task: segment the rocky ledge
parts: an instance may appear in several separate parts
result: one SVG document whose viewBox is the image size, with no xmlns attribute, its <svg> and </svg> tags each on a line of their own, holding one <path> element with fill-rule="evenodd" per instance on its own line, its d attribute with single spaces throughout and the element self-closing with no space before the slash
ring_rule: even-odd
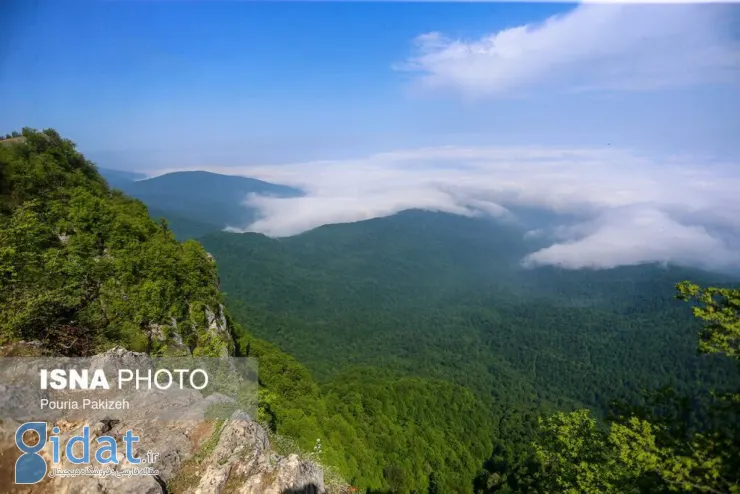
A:
<svg viewBox="0 0 740 494">
<path fill-rule="evenodd" d="M 95 438 L 103 435 L 112 436 L 117 440 L 119 463 L 113 467 L 113 472 L 125 472 L 135 466 L 126 462 L 123 435 L 130 429 L 141 438 L 134 448 L 134 455 L 141 457 L 151 450 L 159 454 L 155 461 L 145 467 L 159 472 L 155 474 L 126 477 L 107 476 L 47 477 L 40 483 L 28 486 L 14 486 L 12 482 L 15 462 L 19 453 L 13 442 L 16 429 L 20 424 L 5 419 L 0 426 L 0 478 L 3 482 L 3 491 L 34 494 L 45 493 L 72 494 L 114 493 L 147 494 L 181 493 L 186 494 L 224 494 L 228 493 L 251 494 L 325 494 L 323 471 L 319 466 L 296 455 L 280 456 L 272 450 L 268 436 L 264 428 L 243 411 L 236 411 L 229 420 L 214 421 L 202 420 L 158 421 L 145 419 L 147 411 L 139 409 L 132 417 L 120 420 L 60 421 L 48 425 L 49 430 L 55 426 L 61 429 L 62 445 L 71 436 L 80 434 L 84 426 L 90 426 L 92 444 L 96 444 Z M 137 359 L 145 355 L 117 349 L 95 356 L 104 364 L 106 360 Z M 77 468 L 65 457 L 55 467 L 65 469 Z M 41 454 L 51 460 L 51 444 L 47 443 Z"/>
</svg>

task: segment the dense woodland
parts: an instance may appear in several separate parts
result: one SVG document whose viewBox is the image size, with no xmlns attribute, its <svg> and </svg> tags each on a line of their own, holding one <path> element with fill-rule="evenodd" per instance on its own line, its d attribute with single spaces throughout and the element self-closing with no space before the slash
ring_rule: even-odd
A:
<svg viewBox="0 0 740 494">
<path fill-rule="evenodd" d="M 615 398 L 635 406 L 653 406 L 649 390 L 669 388 L 705 403 L 710 401 L 708 389 L 735 390 L 739 382 L 734 363 L 723 357 L 696 354 L 696 334 L 701 325 L 675 297 L 675 284 L 685 278 L 721 285 L 730 281 L 721 276 L 677 267 L 645 266 L 599 271 L 569 271 L 553 268 L 523 269 L 518 262 L 532 246 L 524 243 L 519 225 L 502 225 L 486 220 L 411 210 L 389 218 L 322 227 L 295 237 L 274 240 L 257 234 L 216 234 L 201 239 L 218 261 L 227 302 L 237 320 L 249 321 L 250 332 L 273 342 L 304 362 L 327 390 L 338 380 L 350 382 L 361 391 L 365 376 L 374 368 L 406 376 L 446 380 L 472 391 L 488 410 L 495 427 L 490 435 L 496 451 L 487 465 L 495 473 L 483 485 L 500 476 L 502 465 L 533 468 L 529 447 L 538 428 L 538 418 L 555 410 L 593 409 L 595 417 L 606 417 Z M 710 424 L 706 410 L 697 408 L 691 415 L 692 426 Z M 448 483 L 448 488 L 467 493 L 472 487 Z M 375 450 L 381 458 L 395 451 Z M 436 478 L 447 480 L 444 470 Z M 413 487 L 424 490 L 423 482 Z"/>
<path fill-rule="evenodd" d="M 726 361 L 696 355 L 694 336 L 699 324 L 674 297 L 674 284 L 686 278 L 723 282 L 717 276 L 676 268 L 645 267 L 569 272 L 550 268 L 522 269 L 515 263 L 522 255 L 521 236 L 514 228 L 500 227 L 486 221 L 411 211 L 394 217 L 347 225 L 335 225 L 278 241 L 254 234 L 218 234 L 201 239 L 217 260 L 228 302 L 237 319 L 248 320 L 254 334 L 271 340 L 309 366 L 319 381 L 329 380 L 345 369 L 361 365 L 450 380 L 497 402 L 508 398 L 520 403 L 599 406 L 622 391 L 634 397 L 641 389 L 669 385 L 691 392 L 706 385 L 734 385 L 727 377 L 731 367 Z M 461 224 L 470 235 L 463 244 L 459 242 Z M 492 246 L 492 239 L 497 239 L 501 247 Z"/>
<path fill-rule="evenodd" d="M 54 131 L 22 130 L 23 137 L 0 145 L 0 346 L 19 340 L 41 340 L 46 351 L 71 355 L 88 354 L 114 344 L 163 354 L 169 348 L 152 342 L 151 325 L 176 326 L 193 352 L 218 353 L 225 343 L 203 329 L 205 309 L 226 300 L 236 354 L 260 358 L 260 420 L 277 433 L 294 438 L 306 452 L 321 444 L 319 459 L 363 491 L 379 493 L 606 492 L 740 492 L 740 371 L 740 294 L 730 278 L 677 267 L 643 266 L 602 271 L 520 267 L 519 260 L 538 245 L 523 240 L 521 225 L 418 211 L 352 224 L 327 226 L 279 241 L 255 234 L 212 233 L 197 241 L 178 242 L 166 220 L 151 220 L 149 214 L 190 221 L 154 201 L 147 206 L 109 187 L 92 164 Z M 675 285 L 685 279 L 716 288 L 706 289 L 690 284 Z"/>
<path fill-rule="evenodd" d="M 22 139 L 0 145 L 0 342 L 21 339 L 42 341 L 53 353 L 86 355 L 117 343 L 136 350 L 160 351 L 150 337 L 154 325 L 170 329 L 174 324 L 190 349 L 206 354 L 218 355 L 221 348 L 230 345 L 205 331 L 206 310 L 217 306 L 221 301 L 215 264 L 200 244 L 194 241 L 178 243 L 165 222 L 157 223 L 151 220 L 144 204 L 109 188 L 94 166 L 75 150 L 73 143 L 49 129 L 42 133 L 24 128 Z"/>
</svg>

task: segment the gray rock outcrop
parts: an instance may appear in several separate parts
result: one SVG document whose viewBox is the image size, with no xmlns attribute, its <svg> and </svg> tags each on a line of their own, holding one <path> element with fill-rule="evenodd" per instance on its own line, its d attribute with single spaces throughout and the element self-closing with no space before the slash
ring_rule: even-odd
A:
<svg viewBox="0 0 740 494">
<path fill-rule="evenodd" d="M 156 413 L 156 402 L 142 400 L 128 417 L 118 420 L 97 419 L 58 421 L 48 424 L 49 431 L 55 426 L 60 428 L 61 445 L 74 435 L 80 435 L 84 426 L 90 427 L 92 457 L 98 448 L 96 439 L 101 436 L 113 436 L 117 445 L 117 464 L 103 465 L 93 461 L 91 466 L 100 469 L 110 469 L 103 475 L 84 475 L 72 477 L 47 477 L 42 482 L 29 486 L 13 486 L 11 478 L 3 478 L 3 488 L 10 487 L 10 492 L 34 494 L 47 493 L 70 494 L 163 494 L 167 493 L 200 494 L 271 494 L 300 493 L 321 494 L 325 492 L 323 470 L 315 464 L 295 455 L 281 456 L 272 450 L 267 431 L 244 411 L 235 411 L 229 420 L 219 421 L 198 419 L 152 420 L 148 417 Z M 20 424 L 6 420 L 0 426 L 0 472 L 11 472 L 19 452 L 13 444 L 14 432 Z M 130 364 L 140 365 L 147 356 L 118 349 L 93 357 L 93 367 L 116 368 Z M 152 463 L 133 465 L 126 460 L 123 437 L 129 429 L 141 439 L 134 446 L 134 456 L 153 459 Z M 89 466 L 73 464 L 65 454 L 59 464 L 51 464 L 51 443 L 47 443 L 41 454 L 48 460 L 49 469 L 73 469 Z M 204 408 L 221 398 L 213 394 L 207 397 L 196 396 L 195 408 L 201 401 Z M 126 476 L 135 468 L 152 470 L 144 475 Z M 72 451 L 76 456 L 82 452 L 82 444 L 77 443 Z"/>
</svg>

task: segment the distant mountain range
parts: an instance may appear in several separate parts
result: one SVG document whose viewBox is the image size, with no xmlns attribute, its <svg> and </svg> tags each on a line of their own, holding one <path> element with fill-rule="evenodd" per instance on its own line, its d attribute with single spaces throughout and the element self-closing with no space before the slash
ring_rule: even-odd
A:
<svg viewBox="0 0 740 494">
<path fill-rule="evenodd" d="M 98 168 L 99 173 L 105 178 L 109 185 L 116 188 L 120 188 L 121 186 L 134 181 L 146 179 L 147 175 L 137 172 L 118 170 L 103 168 Z"/>
<path fill-rule="evenodd" d="M 254 221 L 256 212 L 243 203 L 250 193 L 283 197 L 293 197 L 302 195 L 302 191 L 294 188 L 239 176 L 231 176 L 202 171 L 189 171 L 169 173 L 152 178 L 147 178 L 141 174 L 116 170 L 100 169 L 101 174 L 107 179 L 112 186 L 142 201 L 148 206 L 151 216 L 155 218 L 164 217 L 178 238 L 197 238 L 210 232 L 221 230 L 229 226 L 236 227 L 245 227 Z"/>
<path fill-rule="evenodd" d="M 408 469 L 427 478 L 423 460 L 438 452 L 441 458 L 471 457 L 472 461 L 434 460 L 447 471 L 461 472 L 464 479 L 474 475 L 477 460 L 492 451 L 479 429 L 484 417 L 493 417 L 494 443 L 512 449 L 532 443 L 539 413 L 585 406 L 606 414 L 612 398 L 642 404 L 644 390 L 668 386 L 680 393 L 700 394 L 707 386 L 724 392 L 740 385 L 731 362 L 696 354 L 696 336 L 700 326 L 687 306 L 675 301 L 675 283 L 687 279 L 705 285 L 733 284 L 730 276 L 658 263 L 601 270 L 567 270 L 555 266 L 524 268 L 520 261 L 528 254 L 549 244 L 548 239 L 525 234 L 531 229 L 546 228 L 564 219 L 542 210 L 522 208 L 514 210 L 517 222 L 409 209 L 389 216 L 348 223 L 325 225 L 291 237 L 273 238 L 257 233 L 238 234 L 221 231 L 226 226 L 246 226 L 257 214 L 242 204 L 248 193 L 297 196 L 300 190 L 252 179 L 201 172 L 180 172 L 143 180 L 116 175 L 115 186 L 148 204 L 150 215 L 165 218 L 179 238 L 197 238 L 218 263 L 219 277 L 229 312 L 250 333 L 294 355 L 310 372 L 288 367 L 285 358 L 258 352 L 263 344 L 249 336 L 241 342 L 247 355 L 257 355 L 277 394 L 286 398 L 273 414 L 294 435 L 313 442 L 321 428 L 306 421 L 304 412 L 319 402 L 323 430 L 334 431 L 345 417 L 344 434 L 323 433 L 339 460 L 353 463 L 348 469 L 359 485 L 369 485 L 382 476 L 387 457 L 420 456 Z M 468 402 L 435 383 L 469 392 Z M 299 385 L 299 375 L 314 375 L 320 384 Z M 323 403 L 310 390 L 320 388 L 327 398 Z M 454 404 L 462 410 L 437 418 Z"/>
</svg>

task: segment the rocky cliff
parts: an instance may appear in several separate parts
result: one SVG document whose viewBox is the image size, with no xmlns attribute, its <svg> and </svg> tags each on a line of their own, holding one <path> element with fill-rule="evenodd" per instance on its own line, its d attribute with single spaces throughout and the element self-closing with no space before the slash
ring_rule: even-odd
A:
<svg viewBox="0 0 740 494">
<path fill-rule="evenodd" d="M 152 474 L 117 478 L 114 473 L 104 476 L 48 477 L 33 486 L 11 486 L 15 462 L 19 452 L 13 443 L 15 432 L 20 424 L 6 420 L 0 426 L 0 476 L 4 483 L 3 491 L 33 494 L 50 493 L 68 494 L 117 493 L 157 494 L 164 493 L 220 494 L 225 493 L 258 494 L 282 494 L 295 493 L 320 494 L 325 492 L 323 472 L 319 466 L 296 455 L 282 456 L 273 451 L 266 430 L 244 411 L 238 410 L 227 420 L 152 420 L 147 418 L 156 412 L 157 403 L 142 401 L 123 419 L 58 420 L 48 424 L 48 430 L 58 426 L 62 445 L 73 435 L 79 435 L 85 425 L 90 427 L 92 445 L 100 435 L 112 436 L 117 440 L 119 462 L 112 471 L 123 473 L 136 466 L 126 462 L 123 436 L 126 430 L 133 430 L 140 438 L 133 453 L 140 457 L 150 451 L 158 453 L 157 459 L 146 467 L 153 469 Z M 149 358 L 146 354 L 131 352 L 117 347 L 93 358 L 96 366 L 126 366 L 127 362 Z M 50 464 L 52 443 L 47 443 L 42 452 L 51 468 L 72 469 L 76 468 L 65 455 L 59 464 Z M 213 401 L 214 395 L 205 397 L 196 392 L 184 403 L 190 411 L 201 402 Z M 79 455 L 81 445 L 77 444 L 73 452 Z M 1 389 L 5 394 L 13 390 Z"/>
<path fill-rule="evenodd" d="M 64 356 L 93 358 L 98 365 L 155 357 L 227 357 L 235 353 L 234 327 L 224 307 L 215 261 L 197 241 L 178 242 L 165 221 L 153 222 L 144 204 L 110 188 L 92 163 L 76 150 L 74 143 L 50 129 L 40 132 L 26 127 L 19 138 L 6 140 L 0 148 L 0 357 Z M 121 479 L 115 475 L 46 478 L 38 484 L 24 487 L 13 485 L 17 449 L 13 440 L 18 424 L 0 415 L 0 492 L 115 493 L 217 493 L 226 492 L 257 493 L 324 492 L 323 472 L 314 464 L 293 456 L 282 457 L 272 450 L 267 432 L 242 409 L 224 419 L 152 420 L 154 401 L 142 401 L 117 420 L 86 415 L 86 420 L 54 420 L 47 427 L 59 426 L 61 438 L 77 435 L 86 425 L 92 429 L 91 442 L 101 435 L 111 435 L 119 441 L 127 429 L 141 437 L 140 449 L 160 453 L 152 467 L 157 473 Z M 0 403 L 30 403 L 38 398 L 38 388 L 28 392 L 10 386 L 8 376 L 0 374 Z M 205 409 L 216 398 L 192 393 L 182 396 L 189 409 Z M 114 469 L 120 473 L 131 466 L 121 462 Z M 72 467 L 65 456 L 57 467 Z M 48 459 L 51 444 L 42 449 Z"/>
</svg>

